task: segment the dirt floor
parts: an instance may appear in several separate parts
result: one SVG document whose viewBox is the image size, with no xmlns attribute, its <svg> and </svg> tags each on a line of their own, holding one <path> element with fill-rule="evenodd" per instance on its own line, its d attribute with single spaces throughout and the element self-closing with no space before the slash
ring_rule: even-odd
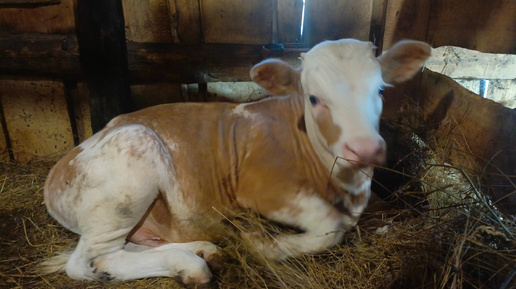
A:
<svg viewBox="0 0 516 289">
<path fill-rule="evenodd" d="M 410 186 L 395 192 L 386 200 L 373 205 L 357 227 L 346 234 L 346 240 L 337 247 L 317 255 L 309 255 L 282 263 L 270 263 L 250 253 L 251 249 L 234 234 L 228 233 L 228 238 L 219 244 L 227 256 L 226 262 L 213 272 L 215 276 L 210 288 L 427 288 L 496 288 L 503 289 L 516 288 L 516 226 L 513 220 L 496 211 L 474 188 L 473 184 L 461 181 L 461 171 L 450 167 L 428 167 L 424 176 L 419 176 L 420 191 L 409 190 Z M 74 281 L 63 274 L 41 276 L 34 271 L 37 263 L 61 251 L 73 248 L 77 236 L 63 228 L 46 213 L 42 197 L 43 184 L 47 174 L 52 165 L 53 161 L 34 161 L 28 164 L 12 163 L 0 163 L 0 288 L 183 288 L 170 278 L 153 278 L 128 282 L 108 283 Z M 267 227 L 268 223 L 250 217 L 240 219 Z M 234 231 L 242 230 L 236 221 Z"/>
</svg>

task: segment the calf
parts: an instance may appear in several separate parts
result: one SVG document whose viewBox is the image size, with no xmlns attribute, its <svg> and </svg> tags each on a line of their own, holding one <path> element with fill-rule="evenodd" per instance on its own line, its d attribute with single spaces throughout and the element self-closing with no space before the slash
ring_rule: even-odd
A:
<svg viewBox="0 0 516 289">
<path fill-rule="evenodd" d="M 225 232 L 221 227 L 223 215 L 229 217 L 243 210 L 252 210 L 271 220 L 299 228 L 303 233 L 278 235 L 273 241 L 252 234 L 248 236 L 262 255 L 275 260 L 321 251 L 338 243 L 346 230 L 353 226 L 368 203 L 373 166 L 384 162 L 386 151 L 385 143 L 377 131 L 383 103 L 378 88 L 410 79 L 430 54 L 430 47 L 424 43 L 413 41 L 400 42 L 376 60 L 372 44 L 349 39 L 323 42 L 301 56 L 304 65 L 297 69 L 278 59 L 266 60 L 252 68 L 251 76 L 254 81 L 274 94 L 282 96 L 245 104 L 213 103 L 188 103 L 160 105 L 117 117 L 102 130 L 74 149 L 53 167 L 45 184 L 44 197 L 49 213 L 65 227 L 82 236 L 74 252 L 49 259 L 44 263 L 47 272 L 65 270 L 71 278 L 89 280 L 124 280 L 156 276 L 181 277 L 184 283 L 206 283 L 212 277 L 207 265 L 219 252 L 212 242 Z"/>
</svg>

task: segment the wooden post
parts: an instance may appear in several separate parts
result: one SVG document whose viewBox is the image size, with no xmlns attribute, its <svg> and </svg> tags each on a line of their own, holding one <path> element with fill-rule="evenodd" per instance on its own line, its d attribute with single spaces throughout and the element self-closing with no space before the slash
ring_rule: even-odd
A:
<svg viewBox="0 0 516 289">
<path fill-rule="evenodd" d="M 128 75 L 128 65 L 123 12 L 121 0 L 77 0 L 77 32 L 81 66 L 83 75 L 89 88 L 92 129 L 94 133 L 101 129 L 114 117 L 122 113 L 129 112 L 131 107 L 130 89 Z"/>
</svg>

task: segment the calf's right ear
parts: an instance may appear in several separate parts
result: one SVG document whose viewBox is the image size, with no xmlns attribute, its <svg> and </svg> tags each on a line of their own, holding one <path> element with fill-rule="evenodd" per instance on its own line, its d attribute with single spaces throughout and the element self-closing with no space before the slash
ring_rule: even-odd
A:
<svg viewBox="0 0 516 289">
<path fill-rule="evenodd" d="M 300 88 L 300 73 L 301 69 L 294 68 L 284 61 L 277 59 L 267 59 L 255 65 L 250 72 L 251 79 L 256 83 L 270 92 L 276 95 L 287 95 L 294 92 L 299 92 Z"/>
<path fill-rule="evenodd" d="M 418 72 L 425 61 L 431 54 L 431 47 L 426 43 L 418 41 L 409 40 L 405 40 L 397 43 L 379 57 L 378 60 L 380 62 L 382 71 L 382 77 L 384 81 L 389 84 L 396 84 L 407 80 L 413 77 Z"/>
</svg>

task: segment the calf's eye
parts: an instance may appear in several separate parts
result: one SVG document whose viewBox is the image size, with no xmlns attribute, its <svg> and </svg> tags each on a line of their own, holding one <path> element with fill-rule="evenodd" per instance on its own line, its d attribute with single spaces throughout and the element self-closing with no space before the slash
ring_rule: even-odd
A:
<svg viewBox="0 0 516 289">
<path fill-rule="evenodd" d="M 379 89 L 379 95 L 383 95 L 384 91 L 384 87 L 382 86 L 380 86 Z"/>
<path fill-rule="evenodd" d="M 319 103 L 319 99 L 316 97 L 312 95 L 310 95 L 309 98 L 311 104 L 314 105 L 318 104 Z"/>
</svg>

